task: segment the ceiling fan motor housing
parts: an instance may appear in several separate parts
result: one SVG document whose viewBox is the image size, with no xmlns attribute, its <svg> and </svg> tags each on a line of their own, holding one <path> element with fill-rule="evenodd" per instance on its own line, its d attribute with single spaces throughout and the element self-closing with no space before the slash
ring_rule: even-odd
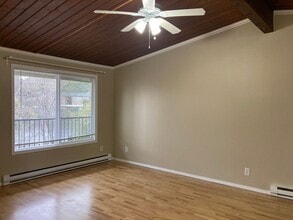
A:
<svg viewBox="0 0 293 220">
<path fill-rule="evenodd" d="M 146 8 L 142 8 L 138 11 L 138 15 L 139 14 L 144 17 L 148 20 L 152 18 L 158 17 L 161 11 L 159 8 L 150 9 Z"/>
</svg>

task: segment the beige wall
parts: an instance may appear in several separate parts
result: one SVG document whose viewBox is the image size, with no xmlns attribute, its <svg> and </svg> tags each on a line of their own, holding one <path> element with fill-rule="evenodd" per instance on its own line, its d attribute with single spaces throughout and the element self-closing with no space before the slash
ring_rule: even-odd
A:
<svg viewBox="0 0 293 220">
<path fill-rule="evenodd" d="M 266 189 L 273 183 L 292 186 L 293 182 L 292 161 L 293 149 L 293 21 L 293 16 L 277 16 L 275 33 L 264 35 L 251 23 L 220 34 L 119 69 L 115 70 L 114 81 L 115 85 L 113 89 L 113 71 L 108 69 L 106 75 L 99 75 L 98 128 L 99 143 L 11 156 L 12 141 L 11 134 L 11 76 L 10 67 L 0 58 L 0 175 L 21 172 L 87 158 L 107 153 L 114 153 L 116 157 L 150 164 L 199 175 Z M 24 55 L 0 49 L 0 57 L 12 55 L 29 59 L 38 59 L 34 56 Z M 43 61 L 89 68 L 93 67 L 75 64 L 62 60 L 57 61 L 37 58 Z M 251 177 L 243 177 L 243 167 L 251 167 Z M 129 153 L 123 152 L 123 145 L 129 146 Z M 115 100 L 115 111 L 113 120 L 113 91 Z M 99 152 L 99 145 L 104 145 L 104 153 Z M 113 138 L 113 122 L 114 120 L 115 138 Z"/>
<path fill-rule="evenodd" d="M 293 186 L 293 39 L 293 15 L 276 17 L 276 29 L 274 33 L 264 35 L 251 23 L 242 26 L 226 32 L 115 70 L 114 79 L 114 127 L 115 145 L 114 156 L 120 158 L 154 165 L 217 179 L 265 189 L 272 183 Z M 251 176 L 246 178 L 243 174 L 244 167 L 251 167 Z M 124 144 L 129 147 L 129 152 L 125 153 L 123 149 Z"/>
<path fill-rule="evenodd" d="M 0 48 L 0 119 L 0 176 L 7 174 L 16 173 L 69 162 L 94 157 L 103 154 L 112 153 L 113 149 L 113 71 L 110 69 L 105 69 L 97 67 L 72 63 L 62 60 L 58 61 L 44 58 L 36 58 L 36 56 L 25 55 L 13 52 Z M 11 81 L 11 74 L 10 65 L 6 64 L 2 57 L 9 55 L 46 62 L 74 66 L 82 68 L 105 70 L 108 73 L 98 76 L 98 143 L 65 148 L 38 152 L 15 155 L 11 155 L 12 149 L 12 127 Z M 104 145 L 104 152 L 99 152 L 99 146 Z"/>
</svg>

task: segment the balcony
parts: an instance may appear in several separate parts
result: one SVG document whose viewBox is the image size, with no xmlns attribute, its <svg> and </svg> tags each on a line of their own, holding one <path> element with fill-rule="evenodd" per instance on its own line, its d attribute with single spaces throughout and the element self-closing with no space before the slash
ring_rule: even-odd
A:
<svg viewBox="0 0 293 220">
<path fill-rule="evenodd" d="M 59 121 L 55 118 L 29 119 L 15 119 L 15 133 L 14 141 L 15 151 L 33 150 L 36 149 L 52 147 L 60 144 L 64 144 L 73 142 L 78 142 L 86 140 L 94 140 L 94 134 L 92 131 L 92 124 L 91 117 L 61 117 Z"/>
</svg>

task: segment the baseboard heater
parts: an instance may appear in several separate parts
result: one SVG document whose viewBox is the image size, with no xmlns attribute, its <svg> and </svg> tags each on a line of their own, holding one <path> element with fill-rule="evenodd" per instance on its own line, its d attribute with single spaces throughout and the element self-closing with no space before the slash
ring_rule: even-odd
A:
<svg viewBox="0 0 293 220">
<path fill-rule="evenodd" d="M 271 185 L 270 190 L 272 195 L 284 198 L 291 199 L 293 200 L 293 188 L 289 188 L 276 185 Z"/>
<path fill-rule="evenodd" d="M 88 166 L 108 161 L 112 159 L 111 153 L 107 155 L 104 155 L 84 160 L 77 161 L 60 165 L 45 168 L 26 172 L 14 174 L 6 175 L 3 176 L 3 185 L 7 185 L 11 184 L 28 180 L 37 178 L 54 174 L 79 168 Z"/>
</svg>

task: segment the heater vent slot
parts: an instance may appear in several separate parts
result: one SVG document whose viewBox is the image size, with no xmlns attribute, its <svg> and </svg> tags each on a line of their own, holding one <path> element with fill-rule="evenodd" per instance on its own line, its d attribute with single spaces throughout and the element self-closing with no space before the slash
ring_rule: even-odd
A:
<svg viewBox="0 0 293 220">
<path fill-rule="evenodd" d="M 271 193 L 272 195 L 284 198 L 293 199 L 293 188 L 291 188 L 275 185 L 271 185 Z"/>
</svg>

